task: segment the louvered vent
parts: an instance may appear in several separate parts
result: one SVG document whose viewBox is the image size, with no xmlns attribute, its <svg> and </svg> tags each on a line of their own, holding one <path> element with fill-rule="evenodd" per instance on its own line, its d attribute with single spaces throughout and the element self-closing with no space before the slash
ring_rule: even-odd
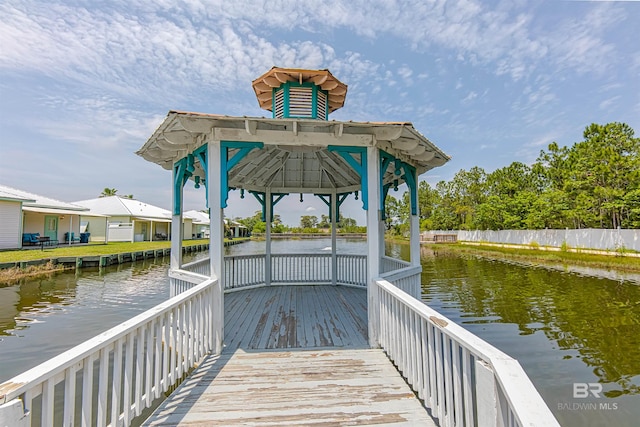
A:
<svg viewBox="0 0 640 427">
<path fill-rule="evenodd" d="M 327 112 L 327 97 L 325 93 L 319 90 L 317 92 L 317 118 L 324 120 L 326 120 L 328 115 Z"/>
<path fill-rule="evenodd" d="M 313 118 L 313 110 L 312 106 L 313 102 L 313 89 L 310 87 L 289 87 L 289 117 L 298 117 Z"/>
<path fill-rule="evenodd" d="M 281 88 L 275 91 L 274 106 L 274 117 L 277 118 L 283 118 L 284 116 L 284 90 L 285 89 Z"/>
</svg>

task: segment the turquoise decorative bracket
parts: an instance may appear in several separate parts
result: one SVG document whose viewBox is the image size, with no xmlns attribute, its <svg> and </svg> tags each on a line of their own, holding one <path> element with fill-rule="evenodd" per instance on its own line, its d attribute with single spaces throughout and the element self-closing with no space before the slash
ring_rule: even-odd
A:
<svg viewBox="0 0 640 427">
<path fill-rule="evenodd" d="M 220 174 L 221 196 L 221 208 L 226 208 L 227 204 L 229 191 L 228 180 L 228 172 L 235 166 L 252 150 L 256 148 L 263 148 L 264 144 L 261 142 L 249 142 L 227 141 L 221 141 L 221 167 Z M 238 149 L 239 151 L 235 153 L 231 159 L 229 159 L 229 149 Z"/>
<path fill-rule="evenodd" d="M 332 212 L 331 208 L 332 194 L 324 195 L 326 194 L 314 194 L 315 196 L 320 198 L 329 208 L 329 221 L 332 221 Z M 351 193 L 347 192 L 348 193 L 343 193 L 337 194 L 337 216 L 336 221 L 338 221 L 340 217 L 339 210 L 342 204 Z"/>
<path fill-rule="evenodd" d="M 381 165 L 380 174 L 380 183 L 382 195 L 380 203 L 380 208 L 382 211 L 382 219 L 386 219 L 385 209 L 384 208 L 389 189 L 393 186 L 397 191 L 398 181 L 400 179 L 404 180 L 408 187 L 410 192 L 411 212 L 412 216 L 417 214 L 417 196 L 416 169 L 412 166 L 396 158 L 390 154 L 380 150 Z M 384 184 L 384 175 L 391 162 L 393 162 L 395 167 L 394 174 L 396 178 L 391 182 Z"/>
<path fill-rule="evenodd" d="M 181 159 L 176 162 L 173 167 L 173 182 L 174 188 L 173 211 L 173 215 L 180 215 L 182 208 L 182 189 L 190 177 L 192 177 L 195 171 L 195 167 L 194 163 L 197 158 L 204 172 L 205 179 L 201 179 L 198 175 L 194 177 L 195 187 L 199 189 L 201 182 L 206 188 L 207 183 L 206 180 L 208 167 L 207 156 L 207 144 L 204 144 L 192 153 Z M 207 193 L 207 208 L 208 206 L 208 191 Z"/>
<path fill-rule="evenodd" d="M 173 196 L 173 215 L 180 215 L 182 208 L 182 189 L 187 181 L 193 174 L 195 170 L 194 163 L 194 156 L 190 154 L 176 162 L 173 167 L 173 183 L 174 187 Z"/>
<path fill-rule="evenodd" d="M 266 193 L 262 192 L 252 191 L 248 191 L 258 200 L 262 207 L 262 214 L 261 218 L 263 222 L 266 222 Z M 271 193 L 271 215 L 270 222 L 273 222 L 273 207 L 285 196 L 289 193 Z"/>
<path fill-rule="evenodd" d="M 206 179 L 202 180 L 197 176 L 195 178 L 195 187 L 199 188 L 201 183 L 205 185 L 205 190 L 208 189 L 207 184 L 206 177 L 208 177 L 208 157 L 207 144 L 205 144 L 193 152 L 193 156 L 198 159 L 203 170 L 205 178 Z M 208 191 L 205 191 L 206 203 L 206 207 L 209 208 L 208 195 Z"/>
<path fill-rule="evenodd" d="M 333 146 L 331 145 L 327 147 L 328 151 L 338 153 L 359 175 L 361 179 L 361 185 L 363 208 L 364 210 L 368 210 L 368 189 L 367 184 L 368 180 L 367 173 L 367 147 L 345 146 Z M 353 155 L 360 154 L 360 160 L 358 161 Z"/>
</svg>

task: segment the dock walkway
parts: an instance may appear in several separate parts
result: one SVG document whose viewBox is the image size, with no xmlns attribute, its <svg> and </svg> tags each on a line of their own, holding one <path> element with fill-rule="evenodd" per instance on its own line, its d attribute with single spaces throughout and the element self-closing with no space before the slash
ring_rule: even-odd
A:
<svg viewBox="0 0 640 427">
<path fill-rule="evenodd" d="M 158 409 L 146 422 L 144 426 L 231 425 L 361 425 L 379 424 L 436 426 L 432 419 L 382 350 L 368 348 L 366 337 L 366 290 L 331 286 L 288 286 L 267 287 L 225 294 L 225 349 L 220 356 L 208 356 L 192 374 Z"/>
</svg>

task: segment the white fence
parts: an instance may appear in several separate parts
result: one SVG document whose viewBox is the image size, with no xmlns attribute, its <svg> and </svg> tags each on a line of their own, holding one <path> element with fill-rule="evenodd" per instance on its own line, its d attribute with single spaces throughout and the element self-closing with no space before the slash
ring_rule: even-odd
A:
<svg viewBox="0 0 640 427">
<path fill-rule="evenodd" d="M 50 426 L 83 426 L 130 425 L 133 418 L 138 416 L 165 392 L 178 383 L 214 346 L 214 314 L 212 309 L 217 281 L 207 277 L 202 283 L 135 317 L 0 385 L 0 425 L 18 427 L 35 425 Z M 194 276 L 191 281 L 200 280 Z"/>
<path fill-rule="evenodd" d="M 134 241 L 134 229 L 132 223 L 110 223 L 107 230 L 108 235 L 107 237 L 107 241 L 112 242 L 123 241 L 130 242 Z"/>
<path fill-rule="evenodd" d="M 463 231 L 431 231 L 426 234 L 457 234 L 458 241 L 486 242 L 507 244 L 528 245 L 534 243 L 538 245 L 560 248 L 564 246 L 568 248 L 579 249 L 589 249 L 611 251 L 626 249 L 640 252 L 640 230 L 630 229 L 575 229 L 555 230 L 547 229 L 543 230 L 503 230 L 495 231 L 487 230 Z"/>
<path fill-rule="evenodd" d="M 379 343 L 432 414 L 443 427 L 499 426 L 516 427 L 535 425 L 550 427 L 560 426 L 557 421 L 517 361 L 492 346 L 402 291 L 386 280 L 375 281 L 378 304 Z"/>
</svg>

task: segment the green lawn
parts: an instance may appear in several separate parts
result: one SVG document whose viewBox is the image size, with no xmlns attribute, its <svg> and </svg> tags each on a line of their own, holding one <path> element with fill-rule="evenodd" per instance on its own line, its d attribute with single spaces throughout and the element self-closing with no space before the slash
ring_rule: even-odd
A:
<svg viewBox="0 0 640 427">
<path fill-rule="evenodd" d="M 57 247 L 45 247 L 44 250 L 36 249 L 27 249 L 7 251 L 0 252 L 0 263 L 24 261 L 71 256 L 93 256 L 114 254 L 157 249 L 166 248 L 170 247 L 171 241 L 154 241 L 152 242 L 114 242 L 106 244 L 100 243 L 92 243 L 88 245 L 78 246 L 72 246 L 61 244 Z M 201 240 L 183 240 L 183 246 L 187 246 L 210 243 L 208 239 Z"/>
</svg>

